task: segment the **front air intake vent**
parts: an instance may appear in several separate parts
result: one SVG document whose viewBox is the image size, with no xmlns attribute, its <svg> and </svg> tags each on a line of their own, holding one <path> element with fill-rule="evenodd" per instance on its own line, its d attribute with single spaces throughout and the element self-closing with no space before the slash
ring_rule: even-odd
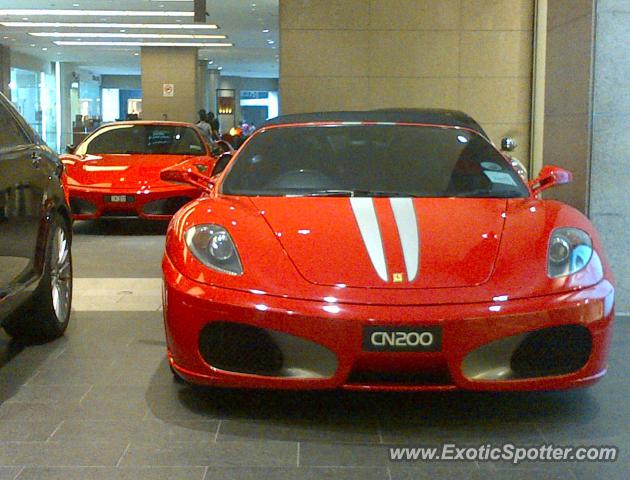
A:
<svg viewBox="0 0 630 480">
<path fill-rule="evenodd" d="M 280 376 L 283 366 L 283 356 L 280 349 L 269 333 L 262 329 L 242 324 L 227 322 L 213 322 L 202 329 L 199 339 L 199 350 L 201 355 L 207 363 L 218 369 L 234 372 L 271 376 Z"/>
<path fill-rule="evenodd" d="M 575 372 L 583 367 L 587 362 L 591 353 L 592 345 L 591 334 L 587 328 L 579 325 L 566 325 L 539 330 L 527 334 L 513 354 L 511 360 L 511 368 L 517 378 L 527 378 L 566 374 Z"/>
</svg>

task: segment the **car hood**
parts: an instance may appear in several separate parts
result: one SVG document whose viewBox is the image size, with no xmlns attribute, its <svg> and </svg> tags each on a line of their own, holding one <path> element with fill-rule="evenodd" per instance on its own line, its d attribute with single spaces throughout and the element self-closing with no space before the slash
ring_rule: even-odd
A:
<svg viewBox="0 0 630 480">
<path fill-rule="evenodd" d="M 256 197 L 251 199 L 301 275 L 312 284 L 366 288 L 419 289 L 477 286 L 487 282 L 493 271 L 499 250 L 507 203 L 506 199 L 400 198 L 328 198 L 298 197 L 294 198 Z"/>
<path fill-rule="evenodd" d="M 187 155 L 161 155 L 104 154 L 100 155 L 89 155 L 76 160 L 72 163 L 65 161 L 69 178 L 69 183 L 96 188 L 139 188 L 143 186 L 160 187 L 173 187 L 174 183 L 164 182 L 160 179 L 160 173 L 163 169 L 195 157 Z"/>
</svg>

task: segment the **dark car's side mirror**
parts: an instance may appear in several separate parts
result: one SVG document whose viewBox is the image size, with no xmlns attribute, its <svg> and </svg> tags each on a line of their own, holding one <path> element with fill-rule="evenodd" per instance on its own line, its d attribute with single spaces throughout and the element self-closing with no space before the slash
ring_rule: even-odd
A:
<svg viewBox="0 0 630 480">
<path fill-rule="evenodd" d="M 232 152 L 226 152 L 221 154 L 218 159 L 214 166 L 213 171 L 212 169 L 211 176 L 213 177 L 223 172 L 231 160 L 233 156 Z"/>
<path fill-rule="evenodd" d="M 559 167 L 551 165 L 543 167 L 538 177 L 530 182 L 529 185 L 534 195 L 537 195 L 543 191 L 554 186 L 567 184 L 572 181 L 572 173 L 569 171 Z"/>
<path fill-rule="evenodd" d="M 67 144 L 65 148 L 66 153 L 71 154 L 73 154 L 76 147 L 76 146 L 72 144 Z"/>
</svg>

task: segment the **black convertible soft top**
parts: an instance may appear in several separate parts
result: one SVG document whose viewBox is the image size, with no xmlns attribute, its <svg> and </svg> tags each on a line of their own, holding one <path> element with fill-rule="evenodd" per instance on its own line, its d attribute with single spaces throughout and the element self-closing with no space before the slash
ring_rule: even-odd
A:
<svg viewBox="0 0 630 480">
<path fill-rule="evenodd" d="M 477 122 L 466 114 L 460 111 L 444 109 L 380 109 L 382 110 L 325 112 L 292 114 L 279 116 L 264 123 L 261 128 L 274 125 L 291 124 L 303 124 L 317 122 L 389 122 L 412 123 L 421 123 L 450 126 L 467 128 L 476 131 L 487 138 L 487 134 Z"/>
</svg>

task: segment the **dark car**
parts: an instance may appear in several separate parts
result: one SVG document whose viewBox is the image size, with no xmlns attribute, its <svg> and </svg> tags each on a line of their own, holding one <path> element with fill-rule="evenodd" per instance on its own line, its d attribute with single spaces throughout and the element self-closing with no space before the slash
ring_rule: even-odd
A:
<svg viewBox="0 0 630 480">
<path fill-rule="evenodd" d="M 53 339 L 62 335 L 67 327 L 70 315 L 72 291 L 71 226 L 69 210 L 62 185 L 63 165 L 54 153 L 27 124 L 7 99 L 0 93 L 0 324 L 10 336 L 22 341 L 37 342 Z"/>
</svg>

